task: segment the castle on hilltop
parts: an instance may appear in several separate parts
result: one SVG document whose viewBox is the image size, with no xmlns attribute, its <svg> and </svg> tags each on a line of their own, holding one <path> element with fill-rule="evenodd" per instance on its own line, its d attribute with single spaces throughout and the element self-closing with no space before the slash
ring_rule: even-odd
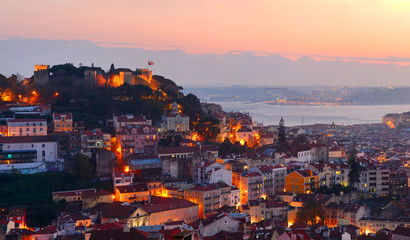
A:
<svg viewBox="0 0 410 240">
<path fill-rule="evenodd" d="M 57 69 L 53 69 L 54 65 L 51 69 L 49 65 L 35 65 L 34 78 L 34 84 L 41 85 L 46 85 L 52 82 L 58 82 L 65 78 L 69 77 L 75 85 L 80 85 L 87 88 L 103 87 L 107 86 L 112 87 L 119 87 L 126 83 L 130 85 L 134 85 L 141 84 L 150 86 L 152 79 L 152 71 L 148 69 L 137 69 L 134 71 L 127 68 L 115 68 L 113 64 L 108 72 L 106 72 L 100 67 L 90 66 L 92 67 L 83 66 L 76 68 L 71 64 L 67 64 L 63 65 L 58 65 Z"/>
</svg>

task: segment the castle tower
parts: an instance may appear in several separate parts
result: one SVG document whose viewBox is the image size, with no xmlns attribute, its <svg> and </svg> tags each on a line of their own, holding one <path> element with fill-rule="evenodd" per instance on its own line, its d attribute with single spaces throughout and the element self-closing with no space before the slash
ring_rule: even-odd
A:
<svg viewBox="0 0 410 240">
<path fill-rule="evenodd" d="M 50 66 L 48 65 L 35 65 L 34 76 L 34 84 L 43 85 L 47 85 L 49 82 L 49 78 L 50 74 L 49 72 Z"/>
</svg>

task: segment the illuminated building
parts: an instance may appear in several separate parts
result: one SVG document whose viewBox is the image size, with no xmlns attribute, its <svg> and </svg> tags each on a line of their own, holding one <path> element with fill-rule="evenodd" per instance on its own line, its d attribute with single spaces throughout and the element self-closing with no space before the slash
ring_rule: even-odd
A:
<svg viewBox="0 0 410 240">
<path fill-rule="evenodd" d="M 40 136 L 47 135 L 47 123 L 46 119 L 9 119 L 7 123 L 8 127 L 8 136 Z"/>
<path fill-rule="evenodd" d="M 171 131 L 169 130 L 178 131 L 189 131 L 190 128 L 189 123 L 189 115 L 185 114 L 180 111 L 179 106 L 175 101 L 172 105 L 172 109 L 170 113 L 165 113 L 162 117 L 162 131 Z"/>
<path fill-rule="evenodd" d="M 223 231 L 228 233 L 230 237 L 235 237 L 234 232 L 235 234 L 239 233 L 240 239 L 243 239 L 244 232 L 243 225 L 244 224 L 241 220 L 233 218 L 229 214 L 225 213 L 218 213 L 213 215 L 206 219 L 201 219 L 199 225 L 199 229 L 198 229 L 200 236 L 206 239 L 213 239 L 212 237 Z"/>
<path fill-rule="evenodd" d="M 373 166 L 361 167 L 359 174 L 360 182 L 355 182 L 355 187 L 359 190 L 368 194 L 369 198 L 373 198 L 383 196 L 387 196 L 389 193 L 389 181 L 390 169 L 385 166 L 379 166 L 375 165 Z"/>
<path fill-rule="evenodd" d="M 103 71 L 100 67 L 85 67 L 84 70 L 84 79 L 83 79 L 85 86 L 92 88 L 97 87 L 107 87 L 105 86 L 113 87 L 117 87 L 121 86 L 125 83 L 131 85 L 143 84 L 146 85 L 151 85 L 152 81 L 152 71 L 148 69 L 137 69 L 136 71 L 126 68 L 115 68 L 112 64 L 110 69 L 107 73 Z"/>
<path fill-rule="evenodd" d="M 50 66 L 48 65 L 35 65 L 34 76 L 34 83 L 37 84 L 42 85 L 46 85 L 49 83 L 50 73 Z"/>
<path fill-rule="evenodd" d="M 92 156 L 92 152 L 98 149 L 105 149 L 109 150 L 111 147 L 111 134 L 102 132 L 101 130 L 97 129 L 93 130 L 82 130 L 73 134 L 78 135 L 79 135 L 81 144 L 81 153 L 85 154 L 86 156 L 90 157 Z"/>
<path fill-rule="evenodd" d="M 19 209 L 10 209 L 9 213 L 7 215 L 7 220 L 9 221 L 13 221 L 16 225 L 15 229 L 16 228 L 25 228 L 26 226 L 26 209 L 22 209 L 18 208 Z"/>
<path fill-rule="evenodd" d="M 150 194 L 152 196 L 157 196 L 168 197 L 166 196 L 166 192 L 164 186 L 164 185 L 161 181 L 157 180 L 158 181 L 152 180 L 151 180 L 147 182 L 147 186 Z"/>
<path fill-rule="evenodd" d="M 95 206 L 100 203 L 112 203 L 114 199 L 113 196 L 115 196 L 111 193 L 103 190 L 98 191 L 100 192 L 88 194 L 83 195 L 82 200 L 82 204 L 83 208 L 91 208 Z"/>
<path fill-rule="evenodd" d="M 260 173 L 256 172 L 250 172 L 244 171 L 240 176 L 240 180 L 238 188 L 240 189 L 241 193 L 241 204 L 245 204 L 250 200 L 255 200 L 259 198 L 263 193 L 263 177 Z"/>
<path fill-rule="evenodd" d="M 161 225 L 167 222 L 178 221 L 184 221 L 187 223 L 191 223 L 199 219 L 198 204 L 182 199 L 172 198 L 167 198 L 155 196 L 151 196 L 150 199 L 149 204 L 141 206 L 136 212 L 140 219 L 144 220 L 139 222 L 142 225 Z"/>
<path fill-rule="evenodd" d="M 313 188 L 314 189 L 318 189 L 319 185 L 319 175 L 315 172 L 311 170 L 298 170 L 300 171 L 296 171 L 289 174 L 285 177 L 285 192 L 302 193 L 312 193 Z"/>
<path fill-rule="evenodd" d="M 0 125 L 0 135 L 3 136 L 8 136 L 8 128 L 6 124 L 4 125 Z"/>
<path fill-rule="evenodd" d="M 9 172 L 13 169 L 23 174 L 27 174 L 46 171 L 45 163 L 58 165 L 57 152 L 57 139 L 53 136 L 17 136 L 13 137 L 0 137 L 0 172 L 4 173 Z"/>
<path fill-rule="evenodd" d="M 133 126 L 138 125 L 146 125 L 151 126 L 153 121 L 148 119 L 144 116 L 129 114 L 125 114 L 127 115 L 123 115 L 117 116 L 113 115 L 113 125 L 116 132 L 118 132 L 121 126 L 122 127 L 129 126 L 129 125 Z"/>
<path fill-rule="evenodd" d="M 262 189 L 263 194 L 268 195 L 273 195 L 277 192 L 279 191 L 283 191 L 285 185 L 286 167 L 283 167 L 279 165 L 275 166 L 263 165 L 262 166 L 254 167 L 249 170 L 252 172 L 256 172 L 260 173 L 263 177 L 263 191 Z"/>
<path fill-rule="evenodd" d="M 403 196 L 403 197 L 408 195 L 408 180 L 406 172 L 402 171 L 391 171 L 389 177 L 389 195 L 392 196 Z"/>
<path fill-rule="evenodd" d="M 202 161 L 198 167 L 197 165 L 196 183 L 199 184 L 210 184 L 214 183 L 223 182 L 230 186 L 232 186 L 232 171 L 226 170 L 223 164 L 222 164 L 215 162 L 206 162 Z"/>
<path fill-rule="evenodd" d="M 216 184 L 209 184 L 202 186 L 198 186 L 184 191 L 184 199 L 199 205 L 199 217 L 202 218 L 207 216 L 211 214 L 224 205 L 230 205 L 231 195 L 231 187 L 223 183 Z"/>
<path fill-rule="evenodd" d="M 94 194 L 97 192 L 95 188 L 90 188 L 92 189 L 84 189 L 65 191 L 54 192 L 52 193 L 53 199 L 53 201 L 57 203 L 58 202 L 62 200 L 64 200 L 68 202 L 75 201 L 82 201 L 82 197 L 86 195 L 93 194 Z"/>
<path fill-rule="evenodd" d="M 69 132 L 73 131 L 73 121 L 72 114 L 70 113 L 53 113 L 52 116 L 53 122 L 54 132 Z"/>
<path fill-rule="evenodd" d="M 117 143 L 121 148 L 121 154 L 125 157 L 134 153 L 148 153 L 152 154 L 157 146 L 158 144 L 158 133 L 157 128 L 153 127 L 149 125 L 128 125 L 119 127 L 118 131 L 116 134 Z"/>
<path fill-rule="evenodd" d="M 113 172 L 113 182 L 114 188 L 118 186 L 125 186 L 130 185 L 133 183 L 134 173 L 131 171 L 127 172 Z"/>
<path fill-rule="evenodd" d="M 358 220 L 358 225 L 355 225 L 360 228 L 360 233 L 363 234 L 367 234 L 371 233 L 375 234 L 381 230 L 384 229 L 389 229 L 391 230 L 395 229 L 400 226 L 410 228 L 410 219 L 408 218 L 389 219 L 387 218 L 375 218 L 365 217 Z"/>
<path fill-rule="evenodd" d="M 132 203 L 136 203 L 144 201 L 147 201 L 149 198 L 149 191 L 146 184 L 132 184 L 134 185 L 118 186 L 115 189 L 115 200 L 118 201 Z"/>
<path fill-rule="evenodd" d="M 248 213 L 251 217 L 251 222 L 258 222 L 263 220 L 267 220 L 271 219 L 277 221 L 287 221 L 287 216 L 288 204 L 286 203 L 273 200 L 267 200 L 260 198 L 256 200 L 247 201 L 249 202 L 245 205 L 242 205 L 242 213 Z"/>
<path fill-rule="evenodd" d="M 382 124 L 390 128 L 396 128 L 398 126 L 398 122 L 400 115 L 401 114 L 397 114 L 391 113 L 390 114 L 386 114 L 386 115 L 382 117 Z"/>
<path fill-rule="evenodd" d="M 346 152 L 345 149 L 338 147 L 330 147 L 328 150 L 329 159 L 337 159 L 345 157 Z"/>
<path fill-rule="evenodd" d="M 345 208 L 343 212 L 343 217 L 339 219 L 338 224 L 339 225 L 348 225 L 350 224 L 359 227 L 359 221 L 365 217 L 370 215 L 370 210 L 368 207 L 357 204 L 348 204 Z"/>
<path fill-rule="evenodd" d="M 319 174 L 319 181 L 320 181 L 319 185 L 320 187 L 325 186 L 329 188 L 333 187 L 335 185 L 340 184 L 343 186 L 348 186 L 348 172 L 349 174 L 348 166 L 344 164 L 338 164 L 340 165 L 332 164 L 312 164 L 305 168 L 308 169 L 312 170 L 315 172 Z"/>
<path fill-rule="evenodd" d="M 41 115 L 39 116 L 47 115 L 51 113 L 51 105 L 49 104 L 44 104 L 42 105 L 24 106 L 20 106 L 10 107 L 10 111 L 14 112 L 14 114 L 19 115 L 23 115 L 27 114 L 34 115 Z"/>
</svg>

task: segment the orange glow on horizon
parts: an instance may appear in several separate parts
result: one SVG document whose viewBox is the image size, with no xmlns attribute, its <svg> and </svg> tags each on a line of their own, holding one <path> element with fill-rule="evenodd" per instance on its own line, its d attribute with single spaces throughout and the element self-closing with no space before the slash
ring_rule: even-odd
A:
<svg viewBox="0 0 410 240">
<path fill-rule="evenodd" d="M 163 1 L 163 7 L 159 8 L 152 2 L 144 2 L 144 4 L 134 1 L 123 3 L 111 2 L 98 6 L 98 12 L 110 12 L 112 16 L 108 19 L 103 13 L 92 16 L 82 14 L 96 9 L 95 1 L 87 1 L 82 4 L 82 11 L 74 11 L 77 9 L 67 2 L 44 0 L 44 4 L 50 8 L 47 14 L 38 15 L 32 10 L 39 7 L 35 1 L 26 1 L 23 9 L 18 5 L 18 1 L 5 1 L 3 8 L 9 10 L 0 16 L 0 28 L 11 36 L 28 38 L 63 39 L 71 40 L 85 38 L 102 46 L 125 47 L 135 47 L 156 50 L 181 49 L 189 53 L 215 53 L 224 54 L 229 53 L 255 52 L 260 55 L 268 53 L 281 55 L 326 56 L 381 58 L 385 56 L 406 57 L 410 55 L 410 50 L 407 46 L 407 41 L 410 37 L 410 33 L 406 30 L 410 28 L 410 23 L 407 19 L 410 8 L 410 1 L 398 0 L 359 1 L 355 0 L 321 1 L 317 0 L 307 1 L 259 1 L 253 2 L 240 0 L 235 3 L 199 0 L 194 3 L 185 0 L 177 6 L 171 1 Z M 24 15 L 28 19 L 36 19 L 36 26 L 49 26 L 31 31 L 32 26 L 25 21 L 7 21 L 18 14 Z M 135 26 L 130 31 L 133 22 L 143 22 L 154 14 L 157 18 Z M 62 16 L 69 11 L 73 18 L 69 23 Z M 66 26 L 71 26 L 65 31 L 61 31 L 61 26 Z M 140 14 L 133 14 L 132 10 L 138 8 Z M 55 24 L 48 24 L 52 18 Z M 116 31 L 110 31 L 115 25 Z M 87 33 L 82 36 L 76 33 Z M 245 12 L 248 17 L 243 19 Z"/>
</svg>

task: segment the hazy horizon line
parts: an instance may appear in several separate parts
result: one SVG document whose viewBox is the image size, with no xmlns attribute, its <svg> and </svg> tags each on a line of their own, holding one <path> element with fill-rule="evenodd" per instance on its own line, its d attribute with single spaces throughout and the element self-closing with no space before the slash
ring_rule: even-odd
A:
<svg viewBox="0 0 410 240">
<path fill-rule="evenodd" d="M 104 48 L 127 48 L 154 51 L 181 51 L 186 54 L 191 55 L 227 55 L 231 54 L 236 55 L 250 54 L 261 57 L 278 56 L 289 59 L 291 61 L 296 61 L 307 57 L 317 62 L 326 61 L 358 62 L 362 63 L 383 64 L 394 64 L 400 66 L 406 66 L 410 65 L 410 57 L 397 57 L 393 56 L 379 57 L 370 57 L 364 56 L 360 57 L 344 56 L 332 56 L 317 54 L 303 54 L 295 52 L 283 52 L 255 51 L 233 50 L 207 51 L 193 52 L 187 50 L 190 46 L 176 45 L 160 45 L 126 42 L 93 41 L 88 39 L 78 38 L 72 39 L 52 38 L 54 39 L 46 38 L 30 38 L 19 36 L 12 36 L 0 35 L 0 41 L 18 39 L 28 40 L 63 41 L 83 41 L 91 43 Z"/>
</svg>

